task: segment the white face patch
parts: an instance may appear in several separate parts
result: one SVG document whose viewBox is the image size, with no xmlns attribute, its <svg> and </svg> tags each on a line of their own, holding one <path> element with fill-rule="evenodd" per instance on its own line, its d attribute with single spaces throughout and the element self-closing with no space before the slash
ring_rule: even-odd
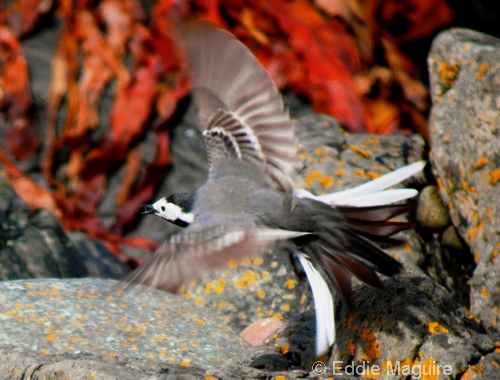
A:
<svg viewBox="0 0 500 380">
<path fill-rule="evenodd" d="M 190 213 L 187 213 L 181 212 L 181 214 L 179 217 L 179 219 L 188 224 L 189 224 L 193 223 L 194 219 L 194 214 Z"/>
<path fill-rule="evenodd" d="M 183 214 L 182 209 L 178 206 L 174 204 L 167 201 L 166 198 L 162 198 L 156 202 L 151 205 L 156 210 L 155 214 L 168 221 L 172 221 L 172 222 L 176 220 Z"/>
</svg>

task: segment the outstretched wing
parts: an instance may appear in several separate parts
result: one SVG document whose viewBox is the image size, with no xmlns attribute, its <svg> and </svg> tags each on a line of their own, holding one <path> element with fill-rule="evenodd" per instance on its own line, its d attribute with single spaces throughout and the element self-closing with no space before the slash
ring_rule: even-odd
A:
<svg viewBox="0 0 500 380">
<path fill-rule="evenodd" d="M 269 181 L 274 187 L 290 192 L 293 186 L 291 178 L 300 163 L 296 155 L 297 149 L 293 129 L 287 112 L 284 108 L 281 96 L 267 72 L 247 48 L 229 33 L 206 24 L 198 24 L 187 29 L 185 35 L 186 49 L 193 80 L 193 94 L 198 105 L 205 138 L 216 137 L 224 141 L 225 146 L 235 158 L 247 161 L 265 170 L 269 177 Z"/>
<path fill-rule="evenodd" d="M 231 259 L 238 259 L 260 253 L 273 246 L 279 241 L 304 235 L 307 233 L 259 227 L 251 228 L 246 228 L 229 225 L 220 225 L 202 229 L 200 225 L 195 223 L 181 233 L 173 236 L 157 250 L 149 260 L 126 278 L 124 282 L 130 284 L 140 284 L 172 292 L 176 292 L 181 285 L 199 277 L 213 269 L 226 263 Z"/>
</svg>

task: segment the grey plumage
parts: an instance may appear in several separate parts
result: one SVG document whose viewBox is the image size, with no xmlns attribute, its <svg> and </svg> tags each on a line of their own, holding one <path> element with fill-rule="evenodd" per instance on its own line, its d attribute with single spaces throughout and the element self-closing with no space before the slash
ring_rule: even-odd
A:
<svg viewBox="0 0 500 380">
<path fill-rule="evenodd" d="M 381 289 L 383 285 L 375 272 L 391 276 L 401 271 L 402 266 L 372 242 L 369 237 L 386 237 L 412 226 L 407 223 L 389 222 L 390 218 L 409 210 L 408 206 L 379 204 L 367 207 L 356 207 L 349 204 L 334 207 L 306 192 L 302 198 L 298 198 L 293 189 L 293 177 L 300 164 L 296 154 L 297 148 L 292 126 L 277 89 L 265 71 L 248 49 L 227 32 L 203 24 L 187 29 L 185 36 L 187 56 L 192 73 L 194 98 L 198 105 L 210 167 L 207 182 L 194 193 L 177 194 L 154 204 L 157 215 L 178 224 L 182 213 L 189 212 L 194 221 L 180 224 L 188 227 L 164 243 L 148 262 L 137 270 L 126 280 L 174 292 L 182 284 L 232 259 L 256 254 L 277 244 L 287 245 L 296 250 L 311 279 L 316 304 L 322 296 L 329 297 L 328 309 L 332 309 L 330 288 L 336 288 L 350 307 L 354 306 L 351 279 L 353 275 L 371 286 Z M 316 349 L 319 355 L 333 343 L 333 311 L 324 310 L 323 320 L 328 326 L 318 326 L 319 334 L 329 335 Z M 377 191 L 383 190 L 384 182 L 379 180 L 373 187 Z M 411 190 L 407 196 L 398 192 L 399 200 L 415 195 Z M 415 168 L 403 172 L 408 176 Z M 390 176 L 391 183 L 398 179 Z"/>
</svg>

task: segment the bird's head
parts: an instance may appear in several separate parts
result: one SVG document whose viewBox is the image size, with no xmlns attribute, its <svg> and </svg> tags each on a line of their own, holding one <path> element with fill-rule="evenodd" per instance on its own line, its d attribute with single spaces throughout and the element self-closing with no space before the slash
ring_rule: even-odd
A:
<svg viewBox="0 0 500 380">
<path fill-rule="evenodd" d="M 194 215 L 190 211 L 186 202 L 178 202 L 178 197 L 174 195 L 167 198 L 164 197 L 153 203 L 144 205 L 145 209 L 142 214 L 153 214 L 181 227 L 186 227 L 194 221 Z"/>
</svg>

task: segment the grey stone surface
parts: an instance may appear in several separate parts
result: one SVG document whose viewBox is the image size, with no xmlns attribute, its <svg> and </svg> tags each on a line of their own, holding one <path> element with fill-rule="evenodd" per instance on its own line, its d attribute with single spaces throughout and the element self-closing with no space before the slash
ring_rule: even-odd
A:
<svg viewBox="0 0 500 380">
<path fill-rule="evenodd" d="M 453 29 L 439 35 L 434 42 L 429 58 L 429 65 L 433 103 L 430 121 L 430 132 L 432 140 L 432 163 L 444 203 L 448 206 L 452 221 L 463 239 L 469 245 L 477 265 L 472 276 L 471 287 L 471 311 L 486 323 L 497 326 L 500 321 L 500 283 L 500 262 L 498 258 L 500 243 L 500 141 L 498 137 L 500 122 L 500 40 L 471 30 Z"/>
<path fill-rule="evenodd" d="M 0 340 L 3 345 L 17 345 L 47 354 L 88 354 L 114 356 L 126 356 L 170 363 L 209 367 L 228 363 L 241 355 L 248 344 L 227 328 L 209 308 L 201 309 L 182 297 L 151 289 L 134 290 L 120 296 L 118 283 L 112 280 L 86 279 L 48 280 L 25 280 L 0 282 Z"/>
<path fill-rule="evenodd" d="M 84 380 L 88 379 L 107 380 L 194 380 L 202 378 L 205 370 L 198 367 L 184 367 L 168 363 L 154 362 L 125 357 L 97 355 L 68 355 L 62 354 L 58 355 L 42 354 L 27 348 L 0 345 L 0 379 L 19 380 L 27 379 L 36 380 L 54 379 L 67 380 Z"/>
</svg>

